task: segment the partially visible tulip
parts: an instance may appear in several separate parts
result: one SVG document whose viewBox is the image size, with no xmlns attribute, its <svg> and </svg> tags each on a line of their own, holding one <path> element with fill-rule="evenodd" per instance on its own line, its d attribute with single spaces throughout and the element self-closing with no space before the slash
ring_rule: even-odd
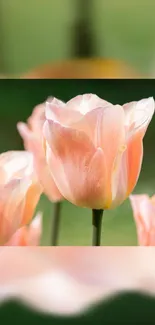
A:
<svg viewBox="0 0 155 325">
<path fill-rule="evenodd" d="M 108 298 L 125 291 L 137 291 L 155 295 L 155 248 L 129 247 L 102 247 L 98 248 L 78 247 L 59 247 L 55 248 L 51 247 L 5 247 L 0 250 L 0 302 L 8 299 L 14 297 L 25 303 L 41 312 L 60 314 L 76 314 L 84 311 L 100 301 Z"/>
<path fill-rule="evenodd" d="M 40 242 L 41 235 L 42 231 L 42 214 L 40 213 L 38 213 L 29 225 L 24 226 L 17 230 L 13 236 L 11 238 L 5 245 L 6 246 L 39 246 Z"/>
<path fill-rule="evenodd" d="M 66 199 L 76 205 L 96 209 L 111 209 L 121 204 L 129 195 L 133 190 L 137 182 L 140 172 L 143 155 L 143 138 L 154 113 L 155 107 L 153 98 L 144 99 L 137 102 L 132 102 L 122 106 L 118 105 L 114 105 L 92 94 L 86 94 L 75 97 L 66 104 L 54 98 L 46 101 L 46 121 L 43 127 L 45 155 L 48 167 L 59 190 Z M 48 181 L 44 186 L 48 188 Z"/>
<path fill-rule="evenodd" d="M 34 108 L 32 115 L 28 118 L 27 124 L 25 123 L 20 122 L 17 124 L 17 128 L 20 134 L 24 141 L 24 145 L 26 150 L 33 153 L 34 159 L 35 168 L 37 173 L 39 177 L 39 179 L 42 185 L 45 190 L 45 193 L 49 199 L 53 202 L 59 201 L 62 200 L 62 196 L 56 186 L 52 176 L 49 168 L 46 162 L 44 151 L 44 146 L 42 132 L 42 128 L 45 121 L 45 103 L 42 103 Z"/>
<path fill-rule="evenodd" d="M 145 195 L 131 195 L 130 198 L 131 204 L 136 225 L 137 229 L 138 238 L 138 242 L 140 246 L 155 246 L 155 195 L 151 197 L 147 196 L 149 195 L 143 194 Z"/>
<path fill-rule="evenodd" d="M 0 245 L 3 245 L 10 240 L 10 239 L 18 229 L 24 226 L 30 222 L 32 218 L 41 194 L 42 192 L 42 188 L 35 173 L 33 163 L 33 156 L 31 153 L 24 151 L 11 151 L 0 154 L 0 158 Z"/>
</svg>

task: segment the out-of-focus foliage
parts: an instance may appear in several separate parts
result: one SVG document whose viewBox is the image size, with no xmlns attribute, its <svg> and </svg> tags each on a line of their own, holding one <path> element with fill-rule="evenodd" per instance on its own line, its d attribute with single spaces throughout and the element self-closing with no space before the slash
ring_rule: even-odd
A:
<svg viewBox="0 0 155 325">
<path fill-rule="evenodd" d="M 72 50 L 73 32 L 77 15 L 77 0 L 59 0 L 44 0 L 46 1 L 38 0 L 25 1 L 17 0 L 0 0 L 0 51 L 1 73 L 13 75 L 22 74 L 38 65 L 44 64 L 50 62 L 65 60 L 72 57 Z M 146 2 L 138 0 L 125 1 L 121 0 L 116 1 L 112 0 L 106 1 L 96 0 L 92 0 L 90 4 L 92 4 L 91 29 L 94 35 L 94 46 L 96 53 L 96 57 L 103 57 L 122 60 L 134 67 L 142 73 L 153 75 L 154 64 L 155 60 L 155 49 L 154 32 L 155 24 L 154 15 L 155 3 L 151 0 Z"/>
</svg>

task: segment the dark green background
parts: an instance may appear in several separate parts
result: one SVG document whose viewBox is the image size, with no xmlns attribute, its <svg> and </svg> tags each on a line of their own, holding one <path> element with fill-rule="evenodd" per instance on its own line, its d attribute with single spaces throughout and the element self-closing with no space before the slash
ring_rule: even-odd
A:
<svg viewBox="0 0 155 325">
<path fill-rule="evenodd" d="M 76 95 L 84 93 L 95 93 L 105 99 L 114 103 L 122 104 L 129 101 L 138 100 L 146 97 L 155 96 L 155 80 L 0 80 L 0 152 L 8 150 L 17 149 L 22 149 L 22 141 L 19 136 L 16 129 L 16 123 L 20 120 L 25 121 L 27 117 L 31 114 L 32 110 L 35 105 L 44 101 L 50 95 L 57 97 L 65 101 Z M 124 204 L 113 211 L 106 211 L 104 214 L 102 241 L 102 245 L 137 245 L 137 239 L 135 225 L 129 200 L 127 200 Z M 90 245 L 91 241 L 91 211 L 88 209 L 82 209 L 74 206 L 67 202 L 63 203 L 62 216 L 59 241 L 59 245 Z M 155 194 L 155 116 L 149 127 L 144 140 L 144 158 L 142 170 L 138 184 L 135 190 L 136 193 L 142 193 Z M 37 208 L 44 211 L 44 226 L 42 239 L 41 241 L 42 245 L 49 245 L 52 223 L 52 204 L 43 196 Z"/>
</svg>

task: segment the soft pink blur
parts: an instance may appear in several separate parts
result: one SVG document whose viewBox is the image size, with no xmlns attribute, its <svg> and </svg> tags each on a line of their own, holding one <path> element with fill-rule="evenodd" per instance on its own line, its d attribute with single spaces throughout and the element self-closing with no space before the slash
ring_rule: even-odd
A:
<svg viewBox="0 0 155 325">
<path fill-rule="evenodd" d="M 40 213 L 38 213 L 29 225 L 24 226 L 17 230 L 13 236 L 11 238 L 5 245 L 6 246 L 39 246 L 42 232 L 42 214 Z"/>
<path fill-rule="evenodd" d="M 1 154 L 0 157 L 0 245 L 3 245 L 10 240 L 10 239 L 17 230 L 30 222 L 32 218 L 37 204 L 40 198 L 41 192 L 42 194 L 42 189 L 34 171 L 33 161 L 33 157 L 30 153 L 23 151 L 10 151 Z"/>
<path fill-rule="evenodd" d="M 150 98 L 126 104 L 122 106 L 118 105 L 114 105 L 92 94 L 86 94 L 75 97 L 65 104 L 61 101 L 55 98 L 49 98 L 46 103 L 46 121 L 43 126 L 44 142 L 47 163 L 50 171 L 59 190 L 66 199 L 76 205 L 96 209 L 111 209 L 121 204 L 129 195 L 133 191 L 138 179 L 141 167 L 143 155 L 143 138 L 154 113 L 154 99 Z M 43 185 L 48 188 L 48 182 Z"/>
<path fill-rule="evenodd" d="M 54 182 L 53 178 L 46 162 L 44 151 L 44 146 L 42 134 L 42 128 L 45 121 L 45 103 L 42 103 L 34 108 L 32 114 L 29 118 L 27 122 L 27 124 L 20 122 L 17 125 L 18 130 L 20 134 L 24 141 L 24 143 L 25 149 L 33 153 L 34 159 L 35 168 L 40 180 L 41 184 L 42 184 L 44 189 L 45 189 L 45 193 L 51 201 L 55 202 L 63 199 L 62 196 L 59 191 Z"/>
<path fill-rule="evenodd" d="M 131 195 L 130 198 L 131 203 L 133 211 L 134 218 L 136 223 L 138 237 L 138 241 L 140 246 L 155 246 L 155 196 L 151 197 L 150 197 L 146 194 L 142 195 Z"/>
<path fill-rule="evenodd" d="M 72 314 L 81 312 L 101 300 L 112 296 L 115 294 L 125 290 L 136 290 L 150 294 L 155 294 L 155 248 L 127 247 L 57 247 L 35 248 L 5 247 L 0 249 L 0 297 L 1 301 L 10 297 L 16 297 L 43 312 L 65 314 Z"/>
</svg>

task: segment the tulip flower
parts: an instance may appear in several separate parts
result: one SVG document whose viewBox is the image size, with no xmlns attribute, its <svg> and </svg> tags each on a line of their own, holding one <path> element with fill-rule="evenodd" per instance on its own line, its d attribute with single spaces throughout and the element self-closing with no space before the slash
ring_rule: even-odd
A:
<svg viewBox="0 0 155 325">
<path fill-rule="evenodd" d="M 40 242 L 41 235 L 42 231 L 42 227 L 41 223 L 42 219 L 42 214 L 40 213 L 38 213 L 29 225 L 24 226 L 17 230 L 13 236 L 11 238 L 5 245 L 6 246 L 39 246 Z"/>
<path fill-rule="evenodd" d="M 1 302 L 10 298 L 15 298 L 42 312 L 68 315 L 80 313 L 95 305 L 100 301 L 112 297 L 121 292 L 137 291 L 155 295 L 155 248 L 148 249 L 140 247 L 135 248 L 131 247 L 102 247 L 98 248 L 76 247 L 41 247 L 21 247 L 14 248 L 12 247 L 4 247 L 0 252 L 0 300 Z"/>
<path fill-rule="evenodd" d="M 40 198 L 42 191 L 41 186 L 34 171 L 33 160 L 33 155 L 30 153 L 22 151 L 10 151 L 1 154 L 0 157 L 0 245 L 3 245 L 8 242 L 17 230 L 30 222 L 32 218 L 37 204 Z"/>
<path fill-rule="evenodd" d="M 47 164 L 45 154 L 43 137 L 42 132 L 42 128 L 45 121 L 45 103 L 42 103 L 34 108 L 32 115 L 28 119 L 27 124 L 20 122 L 17 124 L 17 128 L 20 134 L 24 141 L 25 149 L 33 153 L 35 167 L 39 180 L 43 187 L 45 193 L 49 200 L 55 203 L 54 210 L 53 226 L 52 233 L 52 246 L 57 244 L 60 219 L 60 211 L 61 209 L 60 202 L 63 198 L 54 181 L 50 170 Z"/>
<path fill-rule="evenodd" d="M 101 218 L 104 209 L 112 209 L 120 205 L 129 195 L 133 190 L 137 182 L 140 172 L 143 155 L 143 140 L 145 133 L 154 113 L 155 106 L 153 98 L 144 99 L 137 102 L 128 103 L 122 106 L 118 105 L 114 105 L 92 94 L 85 94 L 74 98 L 65 104 L 55 99 L 49 99 L 46 103 L 46 120 L 43 127 L 44 140 L 46 160 L 54 180 L 59 190 L 66 199 L 76 205 L 93 209 L 94 243 L 99 244 L 99 234 L 101 230 Z"/>
<path fill-rule="evenodd" d="M 145 195 L 131 195 L 130 198 L 131 204 L 136 225 L 137 228 L 138 240 L 140 246 L 155 246 L 155 196 L 151 197 L 147 196 L 149 195 L 143 194 Z"/>
<path fill-rule="evenodd" d="M 62 200 L 62 196 L 57 187 L 56 186 L 49 168 L 46 162 L 44 151 L 44 145 L 42 133 L 42 128 L 45 121 L 45 103 L 42 103 L 34 108 L 32 114 L 28 119 L 27 124 L 25 123 L 20 122 L 17 124 L 17 128 L 20 134 L 24 141 L 24 146 L 26 150 L 32 152 L 34 157 L 34 162 L 36 171 L 39 176 L 39 179 L 45 191 L 45 193 L 50 200 L 50 201 L 55 202 Z"/>
</svg>

